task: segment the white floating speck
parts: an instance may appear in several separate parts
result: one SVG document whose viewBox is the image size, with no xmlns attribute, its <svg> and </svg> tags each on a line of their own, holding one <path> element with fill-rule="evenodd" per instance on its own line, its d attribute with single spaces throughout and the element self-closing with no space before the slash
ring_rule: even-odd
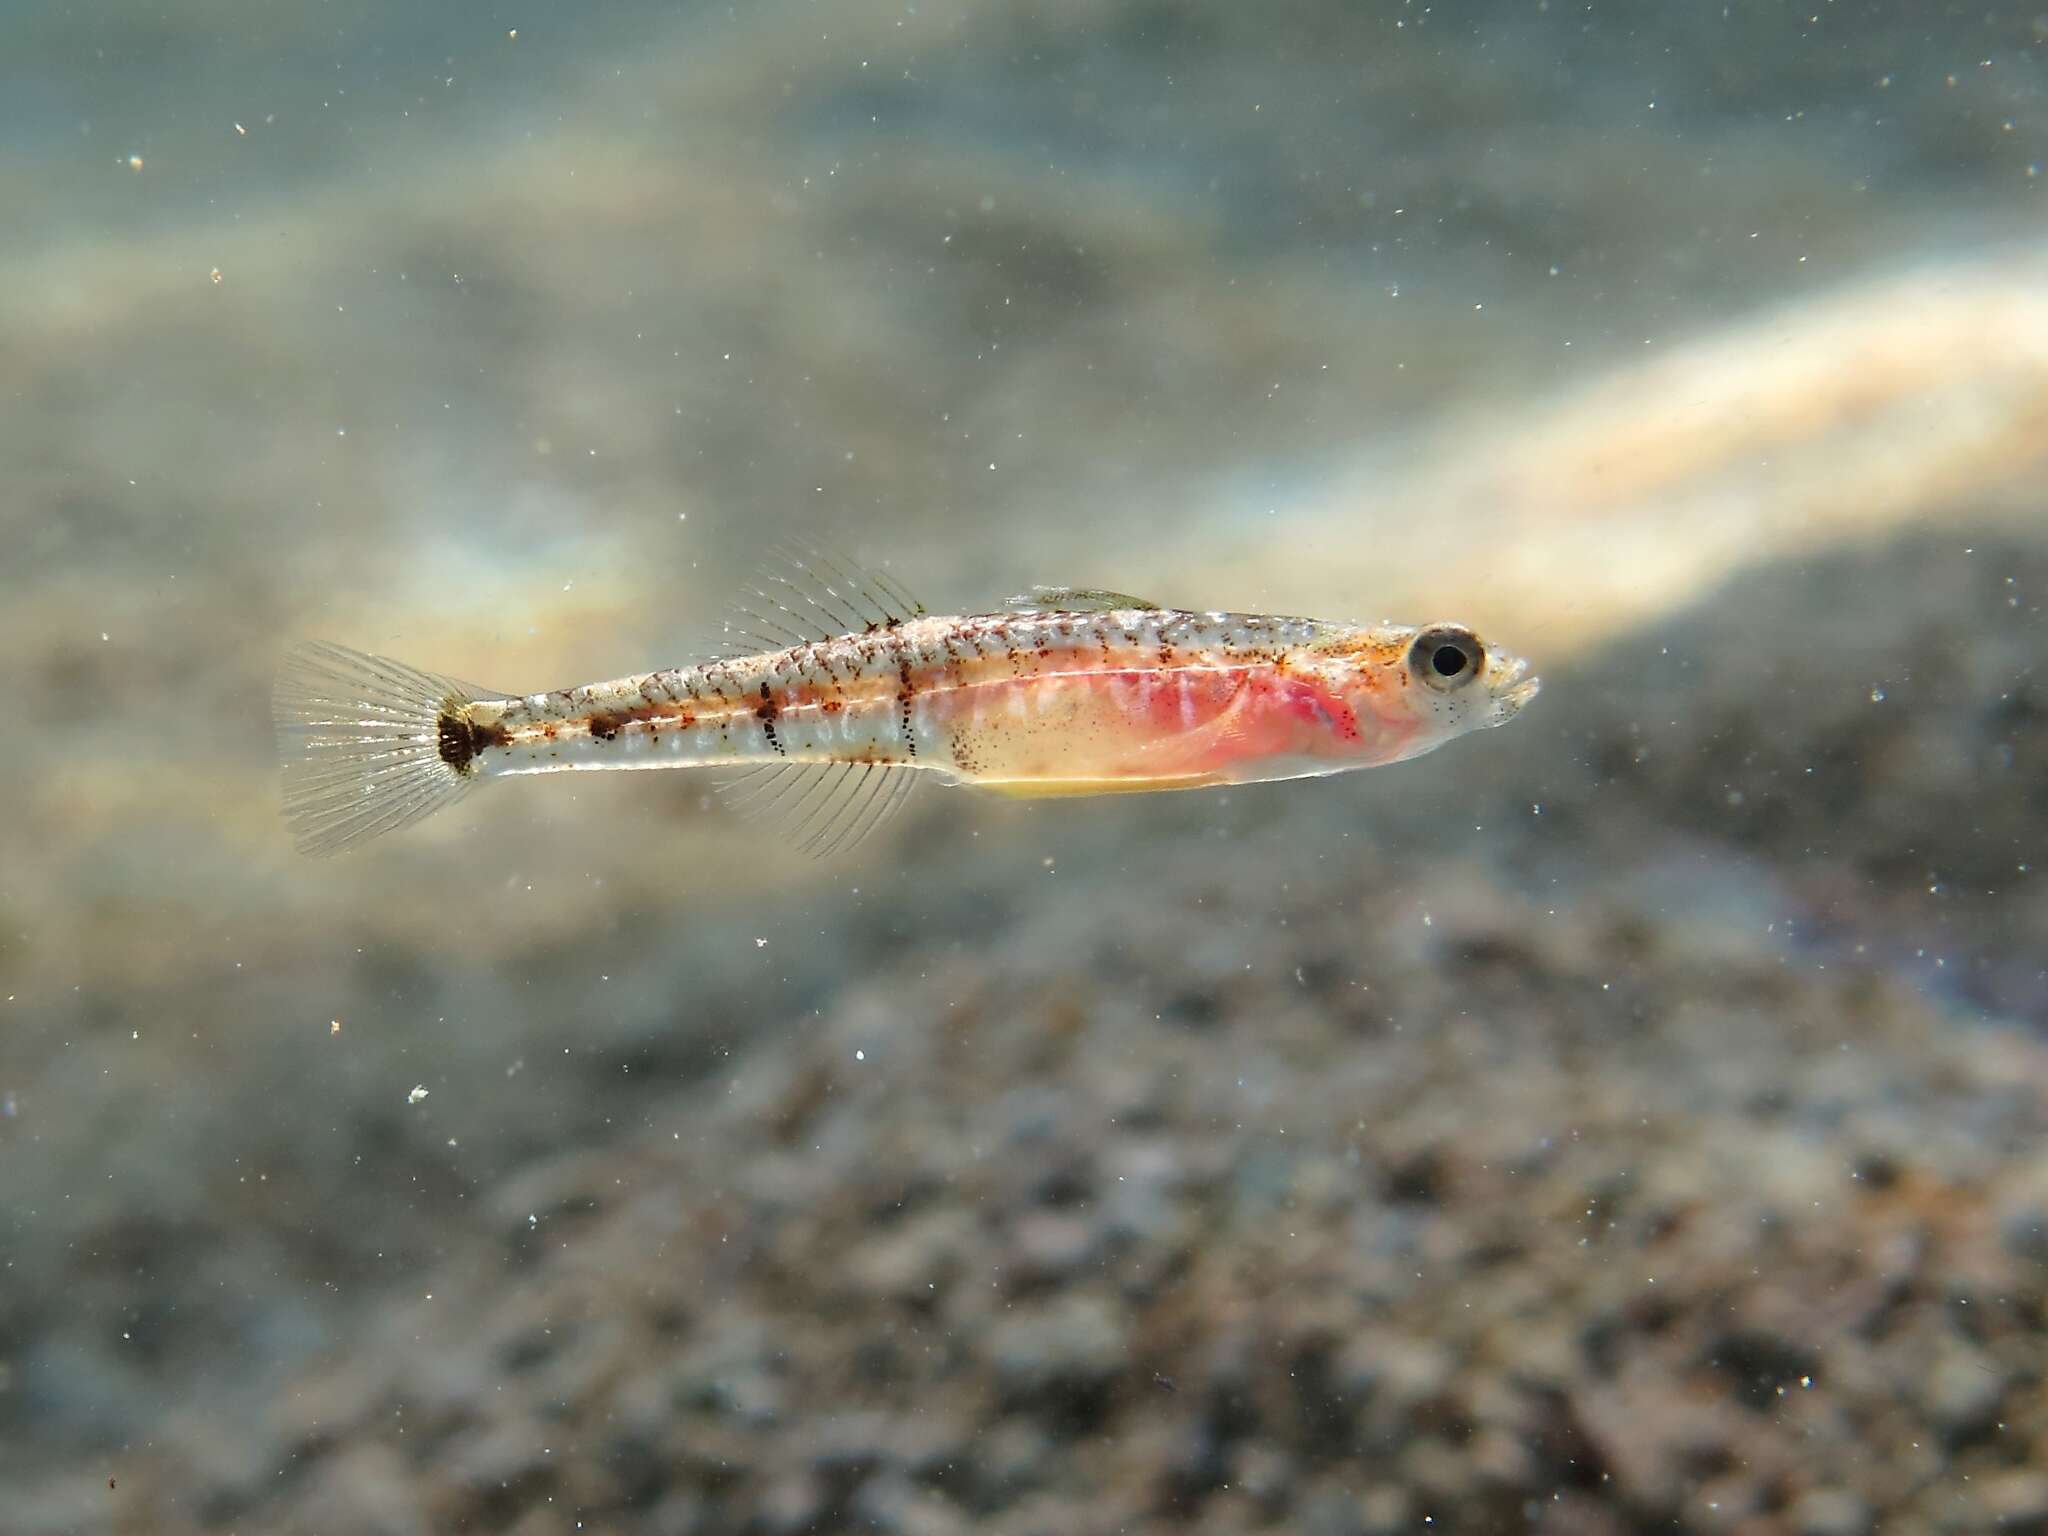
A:
<svg viewBox="0 0 2048 1536">
<path fill-rule="evenodd" d="M 424 1085 L 415 1085 L 407 1095 L 407 1104 L 417 1104 L 429 1096 L 429 1091 Z"/>
</svg>

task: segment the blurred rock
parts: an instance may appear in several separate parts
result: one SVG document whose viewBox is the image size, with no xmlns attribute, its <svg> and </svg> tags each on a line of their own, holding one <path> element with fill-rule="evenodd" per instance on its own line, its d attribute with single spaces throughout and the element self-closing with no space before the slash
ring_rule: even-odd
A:
<svg viewBox="0 0 2048 1536">
<path fill-rule="evenodd" d="M 2048 1265 L 2048 1205 L 2032 1203 L 2016 1204 L 2007 1211 L 2001 1222 L 2001 1234 L 2006 1248 L 2016 1257 L 2038 1264 Z"/>
<path fill-rule="evenodd" d="M 813 1474 L 797 1471 L 774 1475 L 767 1484 L 757 1513 L 757 1523 L 766 1536 L 793 1536 L 814 1529 L 826 1515 L 828 1504 L 823 1486 Z"/>
<path fill-rule="evenodd" d="M 951 1536 L 969 1529 L 957 1510 L 941 1498 L 913 1486 L 903 1474 L 891 1472 L 870 1479 L 861 1486 L 852 1504 L 861 1529 L 877 1532 L 881 1536 Z"/>
<path fill-rule="evenodd" d="M 1083 1294 L 1063 1297 L 1040 1307 L 1020 1307 L 1004 1316 L 991 1330 L 987 1348 L 999 1387 L 1011 1405 L 1044 1407 L 1066 1418 L 1086 1420 L 1099 1408 L 1111 1387 L 1128 1371 L 1130 1362 L 1124 1323 L 1119 1313 L 1099 1297 Z"/>
<path fill-rule="evenodd" d="M 459 1437 L 442 1449 L 448 1482 L 474 1497 L 476 1507 L 494 1510 L 518 1508 L 538 1501 L 536 1496 L 555 1479 L 556 1468 L 539 1427 L 514 1421 L 494 1429 L 476 1431 Z"/>
<path fill-rule="evenodd" d="M 2048 1472 L 2028 1470 L 2004 1472 L 1988 1476 L 1979 1483 L 1978 1496 L 1983 1516 L 1997 1531 L 2015 1536 L 2039 1536 L 2048 1530 Z"/>
<path fill-rule="evenodd" d="M 1102 1217 L 1092 1212 L 1060 1210 L 1036 1210 L 1023 1213 L 1012 1229 L 1011 1277 L 1015 1285 L 1035 1286 L 1069 1279 L 1084 1269 L 1098 1264 L 1105 1250 L 1106 1234 Z"/>
<path fill-rule="evenodd" d="M 364 1536 L 426 1536 L 433 1528 L 414 1501 L 413 1478 L 406 1462 L 396 1451 L 371 1441 L 352 1445 L 332 1456 L 319 1460 L 298 1500 L 307 1528 L 356 1532 Z"/>
<path fill-rule="evenodd" d="M 1958 1340 L 1943 1339 L 1920 1387 L 1921 1399 L 1932 1425 L 1951 1445 L 1962 1444 L 1992 1430 L 2007 1386 L 2003 1369 L 1985 1353 Z"/>
<path fill-rule="evenodd" d="M 1874 1528 L 1871 1512 L 1862 1500 L 1852 1493 L 1839 1489 L 1816 1489 L 1801 1495 L 1789 1511 L 1789 1523 L 1796 1536 L 1867 1536 Z"/>
<path fill-rule="evenodd" d="M 1372 1487 L 1360 1499 L 1358 1509 L 1359 1529 L 1367 1536 L 1390 1536 L 1413 1531 L 1418 1519 L 1412 1499 L 1405 1489 L 1392 1485 Z"/>
</svg>

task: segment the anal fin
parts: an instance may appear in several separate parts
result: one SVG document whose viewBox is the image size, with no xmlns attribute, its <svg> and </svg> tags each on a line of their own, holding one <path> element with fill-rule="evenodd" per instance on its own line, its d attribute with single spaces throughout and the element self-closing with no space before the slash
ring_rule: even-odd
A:
<svg viewBox="0 0 2048 1536">
<path fill-rule="evenodd" d="M 918 770 L 894 764 L 834 763 L 830 764 L 770 763 L 716 786 L 730 806 L 753 821 L 777 828 L 798 850 L 820 859 L 853 849 L 893 819 L 916 786 Z"/>
</svg>

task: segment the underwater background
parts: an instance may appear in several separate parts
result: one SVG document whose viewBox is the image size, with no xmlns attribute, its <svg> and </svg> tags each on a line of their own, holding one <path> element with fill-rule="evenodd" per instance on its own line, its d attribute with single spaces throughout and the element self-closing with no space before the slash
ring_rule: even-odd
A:
<svg viewBox="0 0 2048 1536">
<path fill-rule="evenodd" d="M 0 7 L 0 808 L 0 1530 L 16 1533 L 840 1532 L 1740 1532 L 1743 1536 L 2048 1530 L 2048 16 L 2033 6 L 1036 3 L 282 7 L 203 0 L 175 7 Z M 1536 663 L 1545 692 L 1518 721 L 1409 765 L 1320 782 L 1031 806 L 937 792 L 851 856 L 819 865 L 720 807 L 699 775 L 600 775 L 509 784 L 341 860 L 299 859 L 279 823 L 268 685 L 286 646 L 313 635 L 521 691 L 689 662 L 769 543 L 793 535 L 851 551 L 944 612 L 986 609 L 1032 582 L 1108 586 L 1194 607 L 1471 623 Z"/>
</svg>

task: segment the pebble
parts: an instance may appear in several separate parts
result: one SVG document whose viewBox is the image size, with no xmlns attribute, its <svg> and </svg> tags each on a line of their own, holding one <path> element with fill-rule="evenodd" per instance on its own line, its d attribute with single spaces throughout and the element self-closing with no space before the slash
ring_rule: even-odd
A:
<svg viewBox="0 0 2048 1536">
<path fill-rule="evenodd" d="M 2048 1472 L 2036 1470 L 2014 1470 L 1983 1477 L 1979 1485 L 1978 1495 L 1983 1515 L 2004 1536 L 2048 1536 Z"/>
<path fill-rule="evenodd" d="M 1106 1247 L 1106 1229 L 1099 1216 L 1083 1210 L 1038 1208 L 1026 1211 L 1016 1221 L 1011 1232 L 1011 1280 L 1018 1285 L 1034 1285 L 1058 1282 L 1099 1261 Z"/>
<path fill-rule="evenodd" d="M 1352 1494 L 1338 1489 L 1325 1489 L 1315 1493 L 1302 1502 L 1294 1527 L 1300 1536 L 1366 1536 L 1358 1498 Z"/>
<path fill-rule="evenodd" d="M 1014 1405 L 1082 1406 L 1130 1368 L 1125 1323 L 1120 1311 L 1096 1295 L 1065 1295 L 1043 1306 L 1008 1314 L 992 1328 L 986 1348 L 1004 1399 Z"/>
<path fill-rule="evenodd" d="M 1963 1445 L 1994 1428 L 2006 1386 L 2005 1374 L 1986 1353 L 1962 1341 L 1950 1338 L 1942 1343 L 1921 1385 L 1921 1401 L 1931 1423 L 1951 1446 Z"/>
<path fill-rule="evenodd" d="M 1789 1512 L 1789 1519 L 1794 1536 L 1868 1536 L 1874 1527 L 1871 1512 L 1864 1500 L 1851 1492 L 1838 1488 L 1813 1489 L 1800 1496 Z"/>
</svg>

